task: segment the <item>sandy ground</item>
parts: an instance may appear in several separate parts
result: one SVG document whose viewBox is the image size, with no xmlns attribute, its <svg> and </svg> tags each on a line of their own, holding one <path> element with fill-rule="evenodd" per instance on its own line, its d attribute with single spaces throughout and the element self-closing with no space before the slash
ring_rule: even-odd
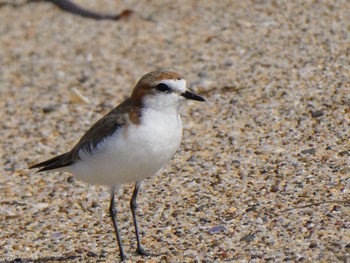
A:
<svg viewBox="0 0 350 263">
<path fill-rule="evenodd" d="M 118 12 L 127 8 L 135 11 L 129 18 L 119 21 L 97 21 L 66 14 L 50 3 L 40 2 L 13 7 L 5 4 L 13 1 L 0 0 L 0 94 L 1 98 L 0 251 L 0 262 L 118 262 L 118 250 L 108 212 L 109 196 L 107 187 L 90 185 L 70 178 L 70 174 L 50 173 L 36 174 L 27 166 L 68 150 L 91 124 L 128 96 L 137 80 L 146 72 L 157 69 L 171 69 L 179 72 L 186 78 L 190 88 L 207 99 L 207 103 L 190 103 L 183 108 L 184 138 L 181 147 L 171 163 L 156 177 L 146 180 L 139 201 L 139 218 L 143 243 L 151 252 L 159 253 L 159 257 L 142 257 L 135 255 L 135 238 L 128 203 L 133 185 L 125 185 L 118 205 L 121 231 L 126 252 L 132 262 L 350 262 L 350 256 L 350 58 L 350 0 L 311 1 L 216 1 L 157 1 L 75 0 L 82 5 L 100 12 Z M 83 94 L 89 102 L 74 98 L 74 89 Z"/>
</svg>

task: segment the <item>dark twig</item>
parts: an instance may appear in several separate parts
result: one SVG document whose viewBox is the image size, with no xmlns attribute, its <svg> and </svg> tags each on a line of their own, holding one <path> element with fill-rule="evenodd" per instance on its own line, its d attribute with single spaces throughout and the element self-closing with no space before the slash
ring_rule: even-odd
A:
<svg viewBox="0 0 350 263">
<path fill-rule="evenodd" d="M 22 6 L 31 2 L 44 2 L 42 1 L 50 2 L 54 4 L 62 10 L 69 13 L 87 18 L 89 18 L 97 20 L 118 20 L 130 16 L 133 12 L 132 10 L 128 9 L 123 10 L 121 13 L 117 14 L 106 14 L 100 13 L 85 9 L 68 0 L 27 0 L 26 2 L 19 4 L 11 2 L 0 3 L 0 8 L 4 6 L 8 6 L 17 7 Z"/>
<path fill-rule="evenodd" d="M 122 12 L 119 14 L 105 14 L 99 13 L 85 9 L 79 6 L 68 0 L 47 0 L 45 1 L 51 2 L 57 6 L 61 9 L 67 12 L 84 17 L 99 20 L 118 20 L 122 18 L 130 15 L 134 11 L 126 9 Z"/>
</svg>

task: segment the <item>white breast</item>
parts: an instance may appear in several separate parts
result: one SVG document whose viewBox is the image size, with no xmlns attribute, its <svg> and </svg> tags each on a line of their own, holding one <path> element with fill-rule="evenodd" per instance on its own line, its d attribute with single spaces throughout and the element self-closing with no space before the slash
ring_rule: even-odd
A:
<svg viewBox="0 0 350 263">
<path fill-rule="evenodd" d="M 97 146 L 95 150 L 91 156 L 82 150 L 79 154 L 81 160 L 72 166 L 72 173 L 79 178 L 85 181 L 96 184 L 115 185 L 140 180 L 154 175 L 166 164 L 170 161 L 181 143 L 182 135 L 182 124 L 180 116 L 175 109 L 173 112 L 162 112 L 151 109 L 143 112 L 141 125 L 136 125 L 132 124 L 125 126 Z"/>
</svg>

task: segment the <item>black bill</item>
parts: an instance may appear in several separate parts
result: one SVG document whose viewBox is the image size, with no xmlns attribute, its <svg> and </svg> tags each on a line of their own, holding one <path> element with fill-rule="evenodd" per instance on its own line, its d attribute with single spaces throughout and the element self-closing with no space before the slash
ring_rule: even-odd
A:
<svg viewBox="0 0 350 263">
<path fill-rule="evenodd" d="M 205 99 L 191 92 L 187 91 L 186 92 L 179 94 L 182 96 L 186 98 L 187 99 L 199 101 L 205 101 Z"/>
</svg>

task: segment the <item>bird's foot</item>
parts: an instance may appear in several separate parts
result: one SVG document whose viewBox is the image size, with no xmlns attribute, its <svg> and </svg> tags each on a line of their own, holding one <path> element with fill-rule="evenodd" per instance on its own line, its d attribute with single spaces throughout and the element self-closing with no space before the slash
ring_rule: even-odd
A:
<svg viewBox="0 0 350 263">
<path fill-rule="evenodd" d="M 159 256 L 156 254 L 150 253 L 145 250 L 142 246 L 139 246 L 136 251 L 136 252 L 138 255 L 149 256 Z"/>
<path fill-rule="evenodd" d="M 128 258 L 129 257 L 125 255 L 127 254 L 122 253 L 121 255 L 120 253 L 120 262 L 123 262 L 127 260 Z"/>
</svg>

